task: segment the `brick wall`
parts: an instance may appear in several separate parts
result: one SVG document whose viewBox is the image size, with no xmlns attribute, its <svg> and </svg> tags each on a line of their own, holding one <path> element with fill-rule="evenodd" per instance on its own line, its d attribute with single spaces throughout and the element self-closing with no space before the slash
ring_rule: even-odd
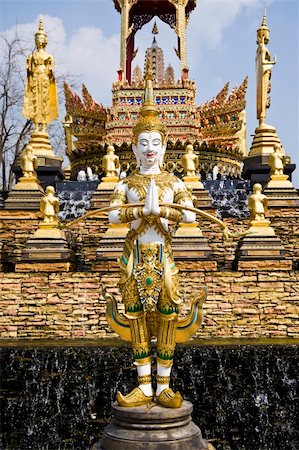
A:
<svg viewBox="0 0 299 450">
<path fill-rule="evenodd" d="M 1 339 L 12 338 L 26 339 L 35 338 L 64 338 L 71 339 L 78 338 L 93 339 L 115 337 L 106 322 L 105 311 L 106 306 L 100 292 L 100 283 L 104 283 L 120 302 L 117 286 L 118 276 L 117 271 L 84 273 L 83 272 L 42 274 L 0 273 L 1 292 L 0 297 L 0 335 Z M 299 272 L 293 272 L 209 272 L 197 271 L 183 262 L 180 266 L 181 274 L 181 291 L 185 299 L 182 311 L 187 311 L 190 299 L 200 291 L 202 286 L 208 286 L 208 296 L 204 306 L 204 321 L 196 336 L 203 339 L 216 338 L 299 337 Z"/>
<path fill-rule="evenodd" d="M 92 269 L 100 239 L 107 227 L 106 216 L 92 217 L 80 222 L 67 233 L 70 245 L 76 253 L 77 272 L 63 273 L 13 273 L 14 262 L 18 260 L 29 236 L 36 230 L 41 213 L 0 211 L 0 239 L 3 244 L 4 253 L 10 262 L 4 272 L 0 272 L 0 337 L 4 339 L 15 338 L 77 338 L 94 339 L 114 336 L 107 324 L 105 316 L 105 303 L 100 294 L 100 283 L 104 282 L 120 301 L 117 288 L 118 272 L 116 263 L 104 264 L 101 270 L 97 264 L 96 271 Z M 181 291 L 186 301 L 186 308 L 190 299 L 196 296 L 202 286 L 208 286 L 208 297 L 204 307 L 204 323 L 196 335 L 201 338 L 280 337 L 299 337 L 299 271 L 273 270 L 233 271 L 233 263 L 239 238 L 236 236 L 225 241 L 217 225 L 202 221 L 201 226 L 204 234 L 208 239 L 219 268 L 214 272 L 204 271 L 193 261 L 185 261 L 179 262 L 181 273 Z M 280 238 L 286 250 L 286 257 L 293 259 L 293 268 L 298 270 L 299 252 L 299 209 L 274 209 L 270 211 L 271 224 Z M 244 231 L 248 226 L 248 220 L 227 219 L 226 221 L 231 231 L 235 233 Z"/>
</svg>

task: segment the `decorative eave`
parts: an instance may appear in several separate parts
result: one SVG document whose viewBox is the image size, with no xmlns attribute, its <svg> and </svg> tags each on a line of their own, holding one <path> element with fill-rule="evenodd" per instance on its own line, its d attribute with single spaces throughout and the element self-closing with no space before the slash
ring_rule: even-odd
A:
<svg viewBox="0 0 299 450">
<path fill-rule="evenodd" d="M 226 83 L 222 90 L 211 100 L 200 106 L 201 117 L 209 119 L 216 116 L 222 116 L 226 114 L 233 113 L 239 113 L 244 109 L 246 105 L 246 101 L 245 97 L 248 84 L 248 77 L 245 78 L 240 86 L 233 89 L 228 96 L 229 83 Z"/>
<path fill-rule="evenodd" d="M 70 116 L 75 117 L 81 116 L 88 117 L 92 117 L 105 122 L 107 113 L 106 108 L 102 104 L 98 104 L 92 97 L 83 83 L 82 86 L 82 94 L 83 102 L 81 99 L 76 93 L 73 93 L 69 85 L 64 81 L 64 87 L 66 110 Z"/>
<path fill-rule="evenodd" d="M 133 4 L 140 3 L 142 6 L 143 9 L 154 11 L 152 12 L 155 13 L 155 7 L 157 7 L 156 3 L 158 3 L 157 0 L 127 0 L 127 2 L 131 7 Z M 189 16 L 191 12 L 196 6 L 197 0 L 189 0 L 187 1 L 185 0 L 186 5 L 185 8 L 186 12 L 186 16 Z M 116 10 L 120 13 L 124 2 L 125 0 L 113 0 L 114 4 Z M 171 4 L 175 6 L 178 2 L 180 0 L 159 0 L 159 3 Z"/>
</svg>

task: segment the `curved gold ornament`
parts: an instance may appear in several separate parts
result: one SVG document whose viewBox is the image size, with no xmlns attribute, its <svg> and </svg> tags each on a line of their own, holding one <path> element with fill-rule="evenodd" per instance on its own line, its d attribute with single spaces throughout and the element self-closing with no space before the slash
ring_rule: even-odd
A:
<svg viewBox="0 0 299 450">
<path fill-rule="evenodd" d="M 171 207 L 179 210 L 180 211 L 184 210 L 194 212 L 207 219 L 218 224 L 223 230 L 223 234 L 225 239 L 233 236 L 229 231 L 227 225 L 222 221 L 213 215 L 197 208 L 191 207 L 186 205 L 182 205 L 174 203 L 167 203 L 165 204 L 161 204 L 160 207 Z M 144 203 L 129 203 L 131 204 L 116 205 L 112 206 L 108 206 L 95 210 L 91 211 L 72 221 L 65 225 L 64 228 L 70 228 L 84 219 L 100 213 L 105 212 L 111 211 L 117 209 L 122 209 L 138 207 L 144 207 Z"/>
<path fill-rule="evenodd" d="M 183 343 L 189 340 L 192 335 L 197 331 L 201 324 L 202 320 L 202 305 L 207 296 L 207 289 L 205 287 L 198 297 L 192 300 L 191 308 L 189 312 L 185 317 L 178 320 L 176 335 L 176 343 Z M 122 314 L 118 312 L 117 303 L 113 295 L 108 293 L 104 285 L 102 285 L 102 294 L 106 301 L 107 301 L 106 316 L 108 323 L 113 330 L 120 336 L 120 338 L 126 341 L 131 341 L 131 334 L 128 319 Z"/>
</svg>

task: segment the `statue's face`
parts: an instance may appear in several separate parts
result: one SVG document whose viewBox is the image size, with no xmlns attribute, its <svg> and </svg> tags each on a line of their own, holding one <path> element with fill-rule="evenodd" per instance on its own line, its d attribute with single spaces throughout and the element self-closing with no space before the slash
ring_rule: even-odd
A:
<svg viewBox="0 0 299 450">
<path fill-rule="evenodd" d="M 162 140 L 161 134 L 157 131 L 149 132 L 145 131 L 140 133 L 138 137 L 137 144 L 133 146 L 133 150 L 135 154 L 137 160 L 142 168 L 150 168 L 156 165 L 159 165 L 160 160 L 162 160 L 165 152 L 165 145 L 163 145 Z"/>
<path fill-rule="evenodd" d="M 35 36 L 35 40 L 36 46 L 38 49 L 43 48 L 46 46 L 46 37 L 42 34 L 38 34 Z"/>
</svg>

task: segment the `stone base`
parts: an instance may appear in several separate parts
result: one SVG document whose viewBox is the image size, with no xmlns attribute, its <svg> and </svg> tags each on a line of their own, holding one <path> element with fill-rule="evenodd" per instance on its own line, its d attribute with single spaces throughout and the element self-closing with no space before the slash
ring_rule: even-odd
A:
<svg viewBox="0 0 299 450">
<path fill-rule="evenodd" d="M 275 232 L 273 228 L 269 225 L 272 223 L 268 219 L 264 219 L 262 220 L 251 220 L 250 223 L 251 227 L 247 230 L 246 235 L 248 237 L 255 237 L 258 235 L 263 237 L 266 236 L 275 236 Z"/>
<path fill-rule="evenodd" d="M 115 182 L 101 182 L 97 188 L 94 192 L 90 201 L 90 209 L 96 210 L 106 206 L 109 206 L 110 198 L 114 190 L 114 188 L 116 184 Z"/>
<path fill-rule="evenodd" d="M 40 201 L 44 194 L 43 190 L 40 185 L 35 182 L 25 181 L 25 182 L 21 181 L 16 184 L 15 188 L 9 192 L 8 196 L 4 203 L 4 210 L 35 210 L 40 211 Z"/>
<path fill-rule="evenodd" d="M 198 260 L 212 260 L 212 251 L 209 245 L 207 238 L 203 237 L 200 229 L 195 222 L 194 224 L 186 224 L 182 223 L 177 230 L 175 235 L 172 240 L 173 257 L 177 260 L 195 259 Z"/>
<path fill-rule="evenodd" d="M 268 155 L 274 151 L 274 144 L 281 144 L 279 137 L 277 136 L 276 129 L 272 126 L 266 124 L 262 124 L 255 129 L 255 133 L 251 147 L 249 153 L 249 157 L 260 155 Z"/>
<path fill-rule="evenodd" d="M 103 261 L 103 260 L 110 261 L 115 261 L 121 256 L 123 249 L 125 241 L 125 237 L 119 237 L 107 236 L 102 239 L 98 248 L 97 247 L 96 256 L 97 261 Z M 97 270 L 97 262 L 93 263 L 93 270 Z"/>
<path fill-rule="evenodd" d="M 268 198 L 268 205 L 271 207 L 278 208 L 282 207 L 293 208 L 299 207 L 299 195 L 297 189 L 294 188 L 292 184 L 288 179 L 288 175 L 272 175 L 269 183 L 265 186 L 264 193 Z"/>
<path fill-rule="evenodd" d="M 194 189 L 192 192 L 192 193 L 196 198 L 197 200 L 195 206 L 199 208 L 204 210 L 207 209 L 213 209 L 212 204 L 212 199 L 210 196 L 209 192 L 205 189 Z"/>
<path fill-rule="evenodd" d="M 39 262 L 35 261 L 34 264 L 31 262 L 29 263 L 17 262 L 15 266 L 15 272 L 19 272 L 17 273 L 24 272 L 67 272 L 74 271 L 75 269 L 75 264 L 72 262 Z"/>
<path fill-rule="evenodd" d="M 197 199 L 195 200 L 194 201 L 194 206 L 199 208 L 202 209 L 212 209 L 212 200 L 209 193 L 204 187 L 201 181 L 193 182 L 188 181 L 189 178 L 185 177 L 184 176 L 184 180 L 186 185 L 188 189 L 192 189 L 192 195 Z"/>
<path fill-rule="evenodd" d="M 6 198 L 6 193 L 2 191 L 0 191 L 0 210 L 4 209 L 4 202 Z"/>
<path fill-rule="evenodd" d="M 57 228 L 47 228 L 46 226 L 43 228 L 39 228 L 32 237 L 28 239 L 25 250 L 22 252 L 21 261 L 16 263 L 16 271 L 44 271 L 48 272 L 63 271 L 69 271 L 74 269 L 74 252 L 68 248 L 67 242 L 63 232 Z"/>
<path fill-rule="evenodd" d="M 99 261 L 107 260 L 108 261 L 115 261 L 121 256 L 123 249 L 126 236 L 130 228 L 124 224 L 109 224 L 108 228 L 101 240 L 96 252 L 97 256 L 96 258 L 98 262 Z M 97 262 L 93 263 L 93 270 L 97 270 Z"/>
<path fill-rule="evenodd" d="M 56 157 L 56 156 L 51 146 L 48 133 L 45 131 L 40 131 L 34 130 L 31 136 L 29 143 L 32 146 L 34 154 L 38 157 L 44 157 L 53 159 L 57 159 L 61 160 L 61 158 Z M 39 166 L 39 162 L 38 160 L 38 164 Z"/>
<path fill-rule="evenodd" d="M 238 261 L 238 270 L 243 271 L 251 271 L 255 272 L 260 271 L 288 271 L 292 270 L 292 261 L 287 259 L 281 260 L 258 260 Z"/>
<path fill-rule="evenodd" d="M 278 268 L 282 266 L 287 270 L 291 270 L 292 262 L 285 259 L 285 250 L 278 236 L 272 235 L 266 235 L 257 234 L 253 235 L 245 235 L 241 240 L 237 252 L 238 270 L 257 270 L 258 267 L 263 270 L 273 270 L 274 266 Z M 267 263 L 271 260 L 271 264 Z M 276 260 L 276 264 L 272 262 Z"/>
<path fill-rule="evenodd" d="M 34 131 L 31 136 L 29 144 L 33 147 L 33 152 L 37 157 L 38 167 L 36 171 L 40 182 L 43 188 L 49 185 L 54 185 L 56 181 L 61 181 L 64 177 L 64 173 L 62 169 L 62 164 L 63 158 L 56 156 L 54 153 L 50 143 L 48 133 L 46 132 L 40 132 Z M 16 164 L 13 168 L 13 171 L 18 180 L 22 173 L 20 166 L 20 159 L 18 159 Z"/>
<path fill-rule="evenodd" d="M 112 407 L 114 418 L 111 424 L 105 428 L 101 441 L 93 445 L 91 450 L 166 450 L 209 450 L 208 444 L 202 437 L 200 429 L 192 422 L 191 414 L 193 409 L 191 402 L 184 401 L 182 407 L 177 409 L 171 409 L 163 408 L 157 405 L 148 410 L 145 406 L 130 408 L 123 408 L 114 403 Z"/>
<path fill-rule="evenodd" d="M 242 175 L 244 179 L 250 180 L 252 185 L 255 183 L 259 183 L 265 186 L 269 180 L 270 176 L 270 167 L 268 163 L 269 159 L 269 154 L 262 154 L 264 155 L 249 156 L 244 159 L 244 164 L 243 171 Z M 295 170 L 296 166 L 295 164 L 286 164 L 284 169 L 285 173 L 291 181 L 291 173 Z"/>
</svg>

